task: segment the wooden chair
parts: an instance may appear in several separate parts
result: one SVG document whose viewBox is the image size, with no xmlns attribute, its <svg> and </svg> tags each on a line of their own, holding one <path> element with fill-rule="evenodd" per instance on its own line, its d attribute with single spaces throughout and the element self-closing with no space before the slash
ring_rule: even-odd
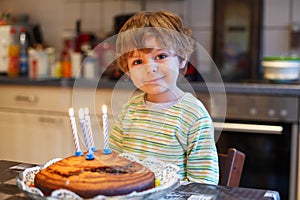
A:
<svg viewBox="0 0 300 200">
<path fill-rule="evenodd" d="M 218 155 L 219 159 L 219 168 L 220 174 L 219 185 L 226 186 L 234 187 L 238 187 L 240 182 L 241 177 L 245 158 L 245 154 L 240 151 L 239 151 L 234 148 L 229 148 L 226 154 L 219 153 Z"/>
</svg>

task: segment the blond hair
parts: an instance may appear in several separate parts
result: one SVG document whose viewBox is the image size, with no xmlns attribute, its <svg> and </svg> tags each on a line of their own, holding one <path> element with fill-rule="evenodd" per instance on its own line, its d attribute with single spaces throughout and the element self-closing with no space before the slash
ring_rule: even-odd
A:
<svg viewBox="0 0 300 200">
<path fill-rule="evenodd" d="M 139 49 L 146 49 L 150 47 L 145 46 L 145 40 L 150 37 L 155 37 L 163 49 L 167 49 L 172 51 L 181 58 L 186 58 L 192 53 L 193 49 L 193 41 L 190 37 L 191 33 L 191 30 L 184 27 L 183 23 L 180 17 L 171 12 L 167 11 L 155 11 L 151 12 L 147 11 L 143 11 L 136 14 L 129 19 L 127 21 L 122 27 L 119 32 L 116 42 L 117 62 L 118 66 L 122 71 L 127 72 L 128 70 L 127 62 L 127 58 L 134 50 Z"/>
</svg>

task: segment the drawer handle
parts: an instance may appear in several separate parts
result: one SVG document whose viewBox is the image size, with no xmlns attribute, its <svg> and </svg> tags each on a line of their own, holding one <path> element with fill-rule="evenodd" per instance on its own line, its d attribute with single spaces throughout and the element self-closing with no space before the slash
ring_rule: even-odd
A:
<svg viewBox="0 0 300 200">
<path fill-rule="evenodd" d="M 39 117 L 39 122 L 43 123 L 56 124 L 61 124 L 62 122 L 62 120 L 60 119 L 45 117 Z"/>
<path fill-rule="evenodd" d="M 22 95 L 17 95 L 15 98 L 16 101 L 27 102 L 33 103 L 37 103 L 38 102 L 38 98 L 37 96 L 29 95 L 28 96 Z"/>
<path fill-rule="evenodd" d="M 223 124 L 221 123 L 215 122 L 214 125 L 216 130 L 220 130 L 230 132 L 240 132 L 253 133 L 260 134 L 258 133 L 265 134 L 278 134 L 278 135 L 282 134 L 283 128 L 282 126 L 269 125 L 253 124 L 249 124 L 243 123 L 245 124 L 237 123 L 227 123 L 227 122 Z"/>
</svg>

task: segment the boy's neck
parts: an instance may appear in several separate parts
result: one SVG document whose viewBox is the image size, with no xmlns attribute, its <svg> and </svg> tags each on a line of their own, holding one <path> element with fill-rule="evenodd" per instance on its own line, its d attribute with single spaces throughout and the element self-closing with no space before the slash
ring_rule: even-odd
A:
<svg viewBox="0 0 300 200">
<path fill-rule="evenodd" d="M 145 100 L 150 102 L 157 103 L 164 103 L 169 102 L 176 101 L 181 98 L 184 94 L 184 92 L 180 89 L 179 88 L 175 91 L 167 91 L 163 93 L 157 94 L 152 94 L 146 93 L 145 96 Z"/>
</svg>

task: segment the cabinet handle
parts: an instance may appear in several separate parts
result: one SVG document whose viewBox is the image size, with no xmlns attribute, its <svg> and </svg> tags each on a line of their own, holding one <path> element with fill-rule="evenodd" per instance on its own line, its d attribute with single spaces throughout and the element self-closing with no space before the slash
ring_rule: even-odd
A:
<svg viewBox="0 0 300 200">
<path fill-rule="evenodd" d="M 61 124 L 62 122 L 62 120 L 60 119 L 45 117 L 39 117 L 39 122 L 43 123 L 56 124 Z"/>
<path fill-rule="evenodd" d="M 38 98 L 37 96 L 29 95 L 17 95 L 15 98 L 16 101 L 25 102 L 36 103 L 38 102 Z"/>
</svg>

